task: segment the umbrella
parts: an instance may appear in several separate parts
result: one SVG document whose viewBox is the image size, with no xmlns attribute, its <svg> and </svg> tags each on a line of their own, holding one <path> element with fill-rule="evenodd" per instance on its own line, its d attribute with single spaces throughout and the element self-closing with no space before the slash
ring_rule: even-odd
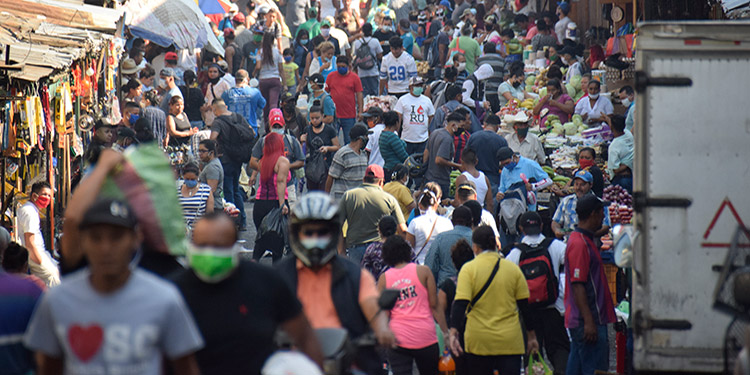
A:
<svg viewBox="0 0 750 375">
<path fill-rule="evenodd" d="M 231 4 L 228 0 L 195 0 L 197 3 L 200 9 L 205 15 L 220 14 L 228 13 L 230 8 Z"/>
<path fill-rule="evenodd" d="M 151 41 L 161 46 L 166 47 L 173 44 L 179 49 L 201 48 L 205 46 L 210 50 L 223 56 L 224 50 L 220 43 L 209 27 L 204 15 L 194 0 L 129 0 L 125 5 L 125 24 L 129 27 L 131 34 Z"/>
</svg>

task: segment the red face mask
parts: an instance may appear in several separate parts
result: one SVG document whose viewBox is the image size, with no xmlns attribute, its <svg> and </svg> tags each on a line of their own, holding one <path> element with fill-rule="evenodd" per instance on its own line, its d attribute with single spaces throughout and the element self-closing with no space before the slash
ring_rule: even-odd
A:
<svg viewBox="0 0 750 375">
<path fill-rule="evenodd" d="M 51 201 L 51 198 L 46 196 L 39 196 L 35 202 L 35 203 L 38 207 L 43 209 L 48 207 Z"/>
<path fill-rule="evenodd" d="M 583 159 L 579 160 L 580 169 L 586 169 L 591 167 L 595 164 L 593 160 L 587 159 Z"/>
</svg>

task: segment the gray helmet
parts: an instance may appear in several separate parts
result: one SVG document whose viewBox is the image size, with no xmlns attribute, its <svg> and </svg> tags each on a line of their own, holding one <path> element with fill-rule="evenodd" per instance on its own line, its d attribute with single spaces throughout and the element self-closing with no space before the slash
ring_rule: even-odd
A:
<svg viewBox="0 0 750 375">
<path fill-rule="evenodd" d="M 337 253 L 337 249 L 341 235 L 341 227 L 338 204 L 327 194 L 320 192 L 310 192 L 300 197 L 298 201 L 291 210 L 290 221 L 290 245 L 294 254 L 305 266 L 314 268 L 322 266 L 328 263 Z M 309 222 L 319 222 L 328 224 L 331 235 L 331 240 L 325 248 L 316 247 L 308 248 L 300 242 L 299 233 L 302 225 Z"/>
</svg>

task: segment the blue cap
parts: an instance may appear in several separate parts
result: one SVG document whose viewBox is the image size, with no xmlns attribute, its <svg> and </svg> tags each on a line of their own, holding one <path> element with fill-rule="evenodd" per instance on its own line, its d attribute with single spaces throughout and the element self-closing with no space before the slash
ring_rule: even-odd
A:
<svg viewBox="0 0 750 375">
<path fill-rule="evenodd" d="M 575 173 L 574 178 L 579 178 L 586 182 L 591 183 L 593 182 L 593 177 L 591 173 L 585 170 L 579 170 L 579 171 Z"/>
<path fill-rule="evenodd" d="M 453 11 L 453 9 L 450 2 L 447 0 L 441 0 L 439 4 L 439 5 L 443 6 L 447 8 L 451 11 Z"/>
<path fill-rule="evenodd" d="M 570 3 L 566 2 L 558 2 L 558 5 L 563 12 L 564 13 L 567 15 L 570 11 Z"/>
</svg>

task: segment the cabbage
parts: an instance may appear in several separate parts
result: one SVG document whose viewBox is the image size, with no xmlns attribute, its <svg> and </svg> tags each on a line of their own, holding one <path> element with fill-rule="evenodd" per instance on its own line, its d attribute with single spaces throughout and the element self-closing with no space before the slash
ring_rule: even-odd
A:
<svg viewBox="0 0 750 375">
<path fill-rule="evenodd" d="M 578 125 L 578 132 L 579 132 L 583 133 L 582 132 L 588 129 L 589 128 L 585 125 L 583 124 L 579 124 L 581 125 Z"/>
<path fill-rule="evenodd" d="M 576 90 L 572 84 L 570 83 L 569 83 L 565 85 L 567 92 L 568 95 L 572 98 L 576 96 Z"/>
<path fill-rule="evenodd" d="M 576 125 L 580 125 L 583 124 L 583 120 L 581 115 L 579 114 L 574 114 L 571 119 L 572 122 L 578 124 Z"/>
<path fill-rule="evenodd" d="M 546 96 L 547 94 L 547 87 L 545 86 L 540 88 L 538 93 L 540 97 L 540 98 Z"/>
<path fill-rule="evenodd" d="M 573 87 L 577 90 L 581 90 L 581 76 L 576 75 L 571 78 L 569 83 L 573 85 Z"/>
<path fill-rule="evenodd" d="M 564 133 L 565 130 L 563 126 L 560 122 L 553 122 L 552 124 L 553 130 L 552 128 L 552 132 L 559 135 Z"/>
<path fill-rule="evenodd" d="M 566 136 L 571 136 L 576 134 L 578 129 L 577 128 L 576 124 L 572 123 L 573 122 L 568 122 L 563 125 L 563 128 Z"/>
<path fill-rule="evenodd" d="M 527 87 L 532 86 L 534 85 L 536 78 L 534 75 L 530 75 L 526 77 L 525 82 Z"/>
</svg>

